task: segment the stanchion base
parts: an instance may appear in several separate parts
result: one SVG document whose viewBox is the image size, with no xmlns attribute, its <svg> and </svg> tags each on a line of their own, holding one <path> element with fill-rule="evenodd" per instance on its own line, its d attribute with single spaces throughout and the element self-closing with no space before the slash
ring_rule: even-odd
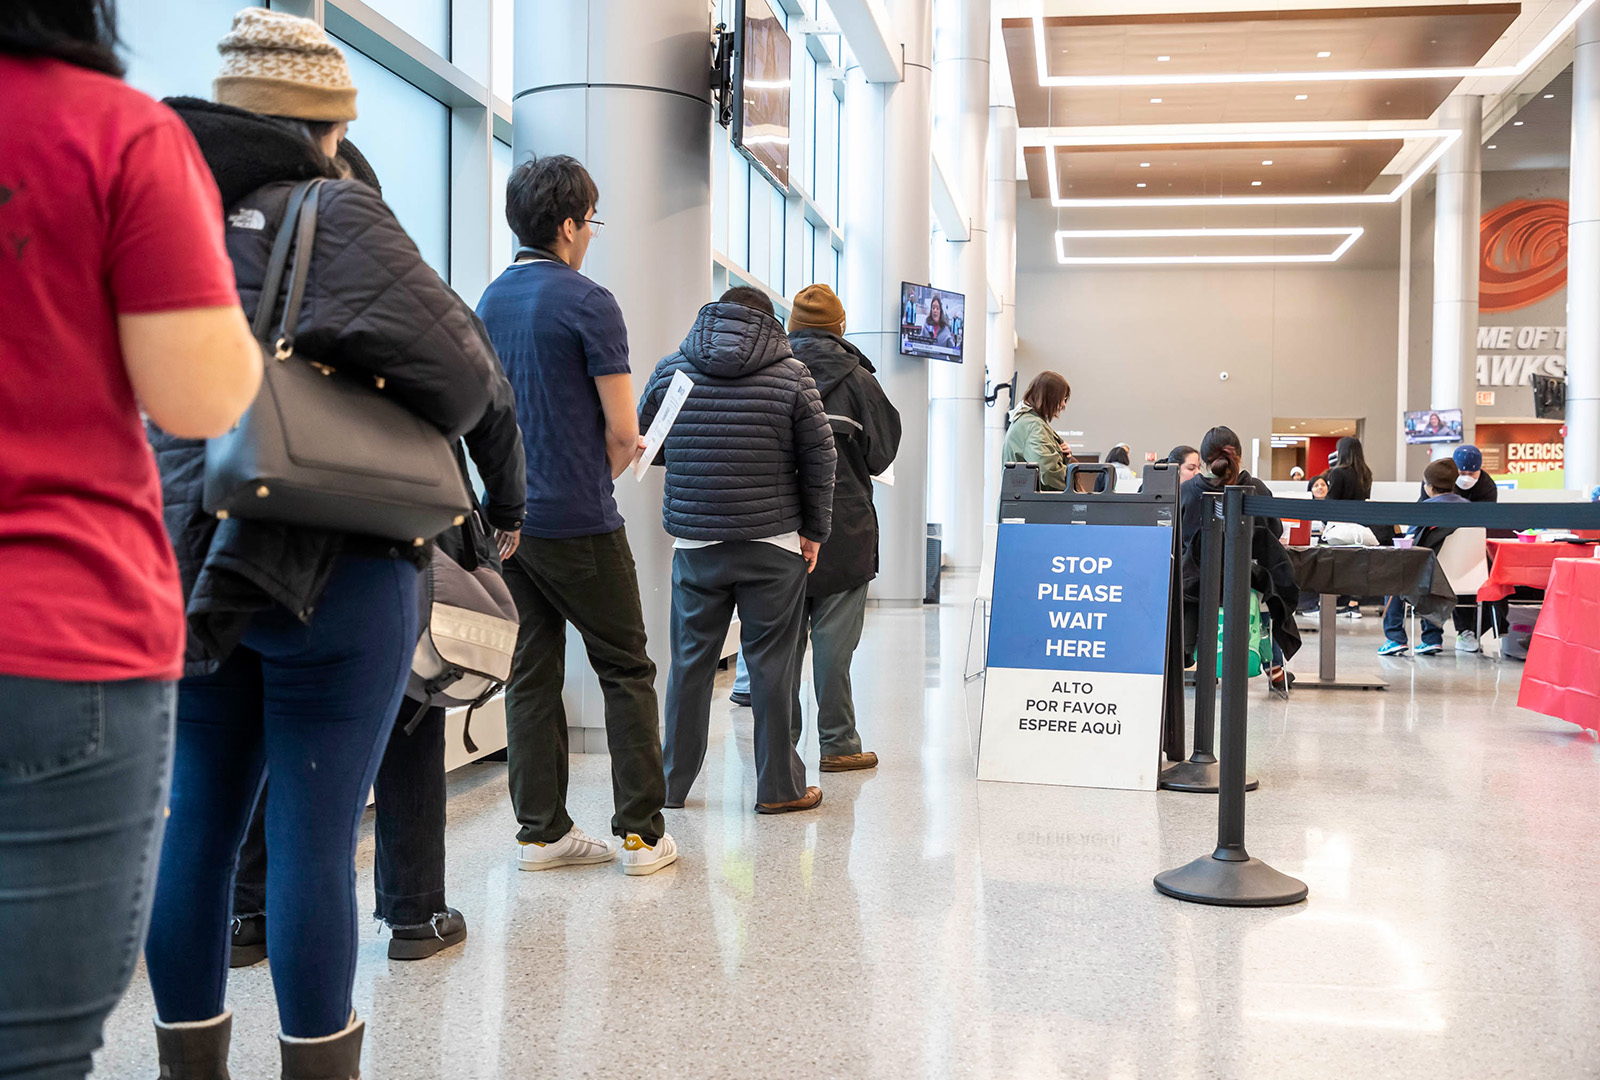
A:
<svg viewBox="0 0 1600 1080">
<path fill-rule="evenodd" d="M 1303 882 L 1279 872 L 1256 858 L 1239 861 L 1229 861 L 1206 855 L 1184 866 L 1163 872 L 1155 877 L 1154 884 L 1158 891 L 1179 900 L 1212 905 L 1261 907 L 1290 905 L 1306 900 L 1308 889 Z"/>
<path fill-rule="evenodd" d="M 1337 676 L 1330 678 L 1306 675 L 1297 675 L 1291 691 L 1310 690 L 1348 690 L 1377 691 L 1386 690 L 1390 684 L 1382 679 L 1354 676 Z"/>
<path fill-rule="evenodd" d="M 1159 789 L 1182 792 L 1215 794 L 1219 791 L 1220 767 L 1218 762 L 1200 763 L 1185 761 L 1170 766 L 1162 771 L 1158 785 Z M 1246 791 L 1253 791 L 1259 787 L 1259 779 L 1246 774 Z"/>
</svg>

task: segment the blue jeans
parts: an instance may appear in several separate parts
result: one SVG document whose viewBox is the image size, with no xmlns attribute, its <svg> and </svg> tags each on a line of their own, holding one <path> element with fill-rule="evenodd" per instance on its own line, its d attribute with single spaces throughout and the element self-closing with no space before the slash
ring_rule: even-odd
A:
<svg viewBox="0 0 1600 1080">
<path fill-rule="evenodd" d="M 102 1045 L 102 1024 L 129 983 L 148 922 L 172 758 L 173 685 L 168 682 L 73 683 L 0 676 L 0 1076 L 36 1080 L 85 1077 L 91 1067 L 91 1053 Z"/>
<path fill-rule="evenodd" d="M 736 655 L 736 668 L 735 679 L 732 689 L 732 693 L 746 696 L 750 695 L 750 676 L 742 648 Z"/>
<path fill-rule="evenodd" d="M 158 1014 L 164 1022 L 198 1021 L 222 1013 L 229 967 L 231 901 L 238 851 L 266 771 L 272 780 L 266 801 L 268 948 L 282 1031 L 292 1037 L 319 1037 L 342 1031 L 348 1023 L 358 943 L 354 856 L 358 827 L 403 693 L 417 637 L 416 568 L 398 559 L 346 557 L 336 568 L 308 626 L 281 607 L 256 614 L 235 653 L 212 675 L 185 679 L 180 685 L 171 811 L 146 956 Z"/>
<path fill-rule="evenodd" d="M 1403 645 L 1408 644 L 1408 636 L 1405 627 L 1405 601 L 1403 597 L 1391 596 L 1384 609 L 1383 627 L 1388 640 Z M 1421 637 L 1423 645 L 1443 645 L 1443 627 L 1421 618 Z"/>
</svg>

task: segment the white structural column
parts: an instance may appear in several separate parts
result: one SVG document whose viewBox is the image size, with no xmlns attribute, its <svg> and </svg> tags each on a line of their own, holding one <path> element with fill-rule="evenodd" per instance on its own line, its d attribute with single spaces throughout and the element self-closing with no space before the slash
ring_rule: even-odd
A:
<svg viewBox="0 0 1600 1080">
<path fill-rule="evenodd" d="M 930 430 L 937 434 L 930 444 L 930 517 L 943 525 L 944 552 L 951 566 L 977 567 L 981 561 L 984 481 L 984 409 L 988 292 L 987 212 L 990 52 L 990 0 L 939 0 L 955 17 L 935 35 L 933 87 L 935 104 L 934 144 L 967 221 L 967 238 L 955 241 L 936 231 L 933 241 L 933 284 L 959 291 L 965 295 L 963 364 L 930 361 Z"/>
<path fill-rule="evenodd" d="M 990 385 L 996 387 L 1009 382 L 1015 373 L 1016 317 L 1016 231 L 1017 197 L 1016 162 L 1018 131 L 1016 106 L 996 104 L 990 107 L 990 131 L 987 157 L 989 174 L 988 217 L 988 282 L 997 304 L 988 317 L 987 358 Z M 1005 437 L 1007 411 L 1017 403 L 1001 392 L 985 411 L 983 521 L 992 520 L 998 507 L 1001 472 L 1000 459 Z"/>
<path fill-rule="evenodd" d="M 582 272 L 615 294 L 627 323 L 636 397 L 641 392 L 657 360 L 674 349 L 711 293 L 711 110 L 708 80 L 710 18 L 705 0 L 554 0 L 520 5 L 515 25 L 514 153 L 518 163 L 532 155 L 571 154 L 587 165 L 600 191 L 597 216 L 606 222 L 604 233 L 591 244 Z M 642 484 L 626 473 L 615 484 L 637 568 L 650 652 L 658 667 L 658 688 L 664 687 L 670 643 L 671 541 L 661 525 L 662 470 L 653 470 Z M 603 701 L 577 634 L 568 634 L 566 702 L 570 727 L 586 729 L 583 745 L 574 739 L 573 750 L 603 751 Z"/>
<path fill-rule="evenodd" d="M 897 83 L 872 83 L 858 65 L 847 72 L 845 107 L 847 147 L 843 175 L 843 217 L 847 233 L 844 289 L 848 320 L 847 336 L 875 363 L 881 384 L 902 416 L 903 432 L 893 486 L 874 485 L 880 525 L 880 573 L 873 586 L 873 596 L 884 601 L 920 601 L 925 594 L 929 361 L 899 355 L 900 283 L 929 281 L 931 98 L 931 0 L 893 0 L 887 5 L 894 30 L 904 45 L 904 79 Z"/>
<path fill-rule="evenodd" d="M 1443 154 L 1437 169 L 1435 217 L 1431 408 L 1436 409 L 1462 409 L 1465 442 L 1474 439 L 1479 275 L 1479 244 L 1481 209 L 1481 152 L 1482 98 L 1462 94 L 1447 100 L 1441 111 L 1441 126 L 1461 130 L 1461 137 Z M 1453 446 L 1435 447 L 1435 457 L 1450 456 Z"/>
<path fill-rule="evenodd" d="M 1579 18 L 1575 31 L 1572 95 L 1572 140 L 1571 144 L 1567 273 L 1567 357 L 1566 434 L 1564 461 L 1565 487 L 1586 492 L 1600 482 L 1600 10 L 1592 9 Z"/>
</svg>

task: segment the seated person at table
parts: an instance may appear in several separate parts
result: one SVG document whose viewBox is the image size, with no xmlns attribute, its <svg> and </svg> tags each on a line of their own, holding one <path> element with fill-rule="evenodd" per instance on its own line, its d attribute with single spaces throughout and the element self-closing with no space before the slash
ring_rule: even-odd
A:
<svg viewBox="0 0 1600 1080">
<path fill-rule="evenodd" d="M 1467 503 L 1467 499 L 1455 492 L 1459 470 L 1454 460 L 1448 458 L 1433 461 L 1424 472 L 1425 498 L 1419 501 L 1430 503 Z M 1380 655 L 1389 656 L 1404 653 L 1409 646 L 1405 623 L 1405 598 L 1391 595 L 1386 605 L 1383 623 L 1387 641 L 1379 650 Z M 1429 548 L 1437 552 L 1454 529 L 1435 526 L 1412 526 L 1407 535 L 1413 537 L 1413 546 Z M 1443 628 L 1427 619 L 1421 619 L 1421 644 L 1416 651 L 1417 655 L 1433 655 L 1442 651 Z"/>
<path fill-rule="evenodd" d="M 1458 494 L 1470 503 L 1498 502 L 1498 486 L 1483 470 L 1483 457 L 1480 449 L 1469 443 L 1455 449 L 1452 458 L 1460 471 L 1455 487 Z M 1453 622 L 1457 635 L 1454 648 L 1459 652 L 1476 653 L 1482 652 L 1478 637 L 1480 613 L 1476 605 L 1461 605 L 1454 612 Z M 1497 633 L 1503 633 L 1508 624 L 1508 601 L 1502 600 L 1482 605 L 1487 618 L 1484 625 L 1493 627 Z M 1509 538 L 1515 535 L 1509 530 L 1495 530 L 1489 533 L 1490 537 Z"/>
</svg>

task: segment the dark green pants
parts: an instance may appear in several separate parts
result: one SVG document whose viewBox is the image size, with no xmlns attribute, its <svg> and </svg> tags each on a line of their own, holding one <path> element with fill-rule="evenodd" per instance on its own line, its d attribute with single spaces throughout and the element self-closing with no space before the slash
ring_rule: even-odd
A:
<svg viewBox="0 0 1600 1080">
<path fill-rule="evenodd" d="M 504 565 L 504 577 L 519 610 L 520 627 L 506 703 L 510 791 L 523 842 L 555 842 L 574 825 L 565 808 L 568 783 L 568 725 L 562 699 L 567 622 L 579 631 L 603 693 L 614 793 L 613 834 L 622 837 L 634 832 L 652 846 L 665 831 L 661 809 L 666 798 L 654 666 L 649 658 L 635 566 L 624 528 L 607 535 L 548 540 L 524 534 L 518 552 Z"/>
</svg>

